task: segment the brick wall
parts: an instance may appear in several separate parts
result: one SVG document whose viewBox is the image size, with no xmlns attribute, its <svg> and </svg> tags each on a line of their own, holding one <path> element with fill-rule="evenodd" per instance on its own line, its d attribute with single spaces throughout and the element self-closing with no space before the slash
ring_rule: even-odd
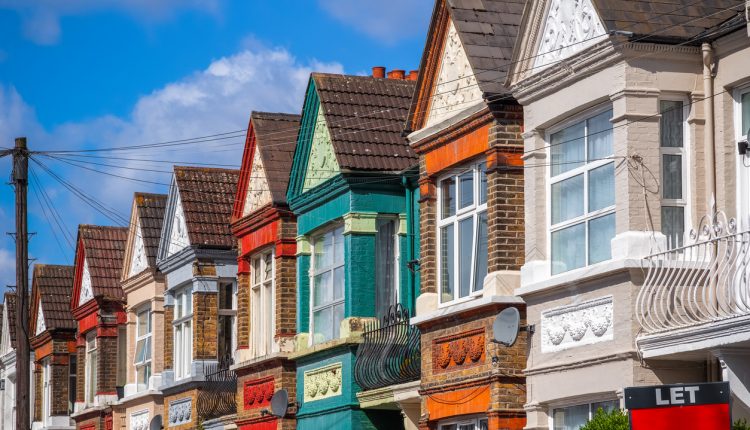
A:
<svg viewBox="0 0 750 430">
<path fill-rule="evenodd" d="M 236 324 L 237 328 L 237 346 L 241 349 L 249 347 L 250 341 L 250 283 L 250 273 L 238 273 L 237 278 L 237 320 Z"/>
<path fill-rule="evenodd" d="M 52 364 L 52 385 L 51 389 L 52 397 L 52 415 L 61 416 L 68 415 L 69 385 L 69 366 L 68 362 Z"/>
<path fill-rule="evenodd" d="M 434 293 L 438 292 L 437 283 L 437 257 L 436 253 L 437 247 L 436 241 L 437 201 L 437 191 L 434 179 L 426 176 L 425 158 L 420 156 L 420 189 L 419 212 L 420 244 L 420 254 L 419 258 L 420 264 L 421 288 L 421 292 Z"/>
<path fill-rule="evenodd" d="M 296 333 L 296 321 L 297 317 L 296 312 L 297 291 L 296 284 L 296 258 L 292 256 L 277 257 L 275 263 L 275 284 L 276 288 L 275 295 L 275 321 L 276 337 L 293 337 Z"/>
<path fill-rule="evenodd" d="M 218 293 L 193 293 L 193 355 L 194 359 L 216 359 L 218 354 Z"/>
<path fill-rule="evenodd" d="M 77 368 L 76 391 L 76 402 L 84 403 L 85 399 L 85 342 L 82 344 L 77 346 Z"/>
<path fill-rule="evenodd" d="M 97 377 L 97 394 L 115 394 L 117 382 L 117 361 L 118 341 L 117 337 L 97 337 L 98 354 Z"/>
<path fill-rule="evenodd" d="M 42 387 L 43 383 L 42 378 L 42 370 L 40 364 L 35 364 L 33 369 L 34 397 L 34 407 L 32 412 L 34 421 L 42 421 Z"/>
<path fill-rule="evenodd" d="M 172 322 L 174 318 L 174 306 L 164 306 L 164 346 L 163 350 L 164 358 L 164 369 L 168 370 L 173 368 L 173 344 L 174 340 L 173 335 L 173 329 Z"/>
<path fill-rule="evenodd" d="M 269 406 L 255 407 L 247 404 L 244 391 L 245 383 L 268 378 L 273 378 L 274 392 L 283 389 L 288 390 L 289 396 L 292 400 L 296 398 L 296 375 L 294 363 L 290 361 L 273 360 L 248 368 L 238 370 L 237 412 L 237 423 L 250 421 L 255 422 L 264 418 L 273 418 L 262 414 L 261 410 L 270 408 Z M 290 417 L 283 420 L 277 420 L 277 429 L 295 429 L 295 419 Z"/>
<path fill-rule="evenodd" d="M 504 270 L 519 270 L 524 262 L 524 186 L 523 169 L 514 169 L 501 166 L 488 172 L 488 266 L 489 272 Z"/>
</svg>

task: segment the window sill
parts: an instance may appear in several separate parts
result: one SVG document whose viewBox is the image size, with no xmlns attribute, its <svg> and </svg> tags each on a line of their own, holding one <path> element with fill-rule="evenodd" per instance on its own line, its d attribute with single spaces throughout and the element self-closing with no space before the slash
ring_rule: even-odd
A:
<svg viewBox="0 0 750 430">
<path fill-rule="evenodd" d="M 520 297 L 514 296 L 500 296 L 496 295 L 484 296 L 479 296 L 470 296 L 471 299 L 462 301 L 451 305 L 441 307 L 436 310 L 420 315 L 413 317 L 410 321 L 412 325 L 419 325 L 450 317 L 462 313 L 475 310 L 484 307 L 494 305 L 502 305 L 513 304 L 520 305 L 525 303 Z"/>
<path fill-rule="evenodd" d="M 539 280 L 526 283 L 522 281 L 521 287 L 516 290 L 515 294 L 522 297 L 539 293 L 563 288 L 568 289 L 573 286 L 592 281 L 599 278 L 610 276 L 616 273 L 630 270 L 643 268 L 643 260 L 638 259 L 624 258 L 626 259 L 609 260 L 555 275 L 534 275 L 528 276 Z M 522 270 L 526 276 L 528 271 L 536 271 L 543 270 L 549 273 L 549 261 L 535 261 L 530 265 L 527 263 Z"/>
<path fill-rule="evenodd" d="M 252 366 L 271 361 L 276 360 L 282 360 L 289 359 L 291 354 L 288 352 L 276 352 L 259 357 L 255 357 L 239 362 L 229 368 L 235 370 L 241 369 L 247 367 Z"/>
</svg>

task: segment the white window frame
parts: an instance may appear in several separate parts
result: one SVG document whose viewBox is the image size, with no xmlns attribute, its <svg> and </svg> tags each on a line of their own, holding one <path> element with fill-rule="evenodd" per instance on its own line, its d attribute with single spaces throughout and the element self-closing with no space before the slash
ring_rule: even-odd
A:
<svg viewBox="0 0 750 430">
<path fill-rule="evenodd" d="M 438 430 L 447 430 L 451 426 L 455 426 L 456 430 L 460 430 L 460 426 L 472 425 L 474 430 L 480 430 L 480 423 L 483 421 L 487 423 L 486 428 L 489 428 L 488 417 L 487 415 L 476 415 L 472 416 L 442 420 L 438 421 Z"/>
<path fill-rule="evenodd" d="M 394 233 L 391 239 L 393 242 L 393 268 L 394 272 L 393 275 L 394 283 L 393 287 L 395 290 L 395 304 L 400 303 L 401 297 L 400 287 L 401 285 L 400 276 L 401 272 L 400 261 L 400 236 L 399 232 L 400 218 L 396 215 L 384 215 L 378 217 L 376 221 L 376 229 L 379 222 L 395 223 Z M 375 302 L 377 307 L 377 290 Z M 382 317 L 382 315 L 378 315 L 374 315 L 378 318 Z M 376 259 L 379 251 L 376 249 Z M 376 247 L 378 246 L 377 238 L 376 240 Z M 381 286 L 376 285 L 376 289 Z"/>
<path fill-rule="evenodd" d="M 603 399 L 587 398 L 590 397 L 585 395 L 586 399 L 583 399 L 576 403 L 565 403 L 550 405 L 548 409 L 548 426 L 549 430 L 555 430 L 554 421 L 554 413 L 555 409 L 563 409 L 586 405 L 588 406 L 588 420 L 590 421 L 593 417 L 596 411 L 597 410 L 592 410 L 592 405 L 600 403 L 615 402 L 617 403 L 617 407 L 621 409 L 621 401 L 618 397 L 604 396 Z"/>
<path fill-rule="evenodd" d="M 579 113 L 546 130 L 545 135 L 546 155 L 548 162 L 546 168 L 546 203 L 547 248 L 550 264 L 550 276 L 557 276 L 605 262 L 609 260 L 589 264 L 590 251 L 589 246 L 589 228 L 588 223 L 593 220 L 616 213 L 616 199 L 613 205 L 591 212 L 587 210 L 589 206 L 589 172 L 614 162 L 615 143 L 613 131 L 613 153 L 610 159 L 601 159 L 588 162 L 588 126 L 584 124 L 584 156 L 583 165 L 559 174 L 552 177 L 552 135 L 558 132 L 582 122 L 586 123 L 588 119 L 614 109 L 611 104 Z M 554 273 L 554 262 L 552 254 L 552 235 L 556 232 L 583 223 L 585 228 L 585 239 L 584 266 L 568 269 L 558 273 Z M 579 175 L 583 176 L 584 183 L 583 188 L 583 204 L 584 214 L 552 225 L 552 186 Z"/>
<path fill-rule="evenodd" d="M 187 378 L 191 376 L 192 357 L 192 347 L 193 341 L 192 336 L 194 327 L 192 325 L 193 314 L 192 291 L 192 287 L 188 286 L 180 289 L 174 293 L 175 305 L 174 319 L 172 323 L 174 340 L 173 364 L 175 380 L 179 380 Z M 190 312 L 186 314 L 185 309 L 189 302 Z"/>
<path fill-rule="evenodd" d="M 95 329 L 85 335 L 86 348 L 85 352 L 85 388 L 84 392 L 85 396 L 84 400 L 87 406 L 92 406 L 95 404 L 97 379 L 98 356 L 98 343 Z M 91 363 L 96 361 L 97 363 Z"/>
<path fill-rule="evenodd" d="M 335 278 L 335 270 L 342 267 L 345 271 L 346 259 L 344 225 L 338 224 L 312 235 L 310 242 L 312 251 L 310 260 L 309 279 L 310 292 L 309 299 L 309 325 L 310 329 L 309 344 L 312 345 L 316 343 L 315 336 L 314 317 L 314 313 L 330 308 L 332 312 L 337 305 L 343 305 L 345 310 L 346 292 L 346 281 L 342 287 L 342 295 L 341 299 L 333 298 L 331 302 L 325 304 L 320 306 L 314 306 L 315 282 L 315 277 L 326 272 L 330 272 L 333 281 Z M 315 270 L 315 253 L 314 249 L 317 241 L 323 238 L 326 234 L 331 233 L 333 238 L 331 250 L 335 250 L 336 244 L 336 230 L 342 230 L 341 238 L 343 245 L 344 252 L 340 263 L 333 261 L 331 266 L 319 270 Z M 334 324 L 332 336 L 331 340 L 335 340 L 337 329 Z M 334 287 L 332 285 L 332 296 Z M 344 311 L 344 319 L 346 317 Z"/>
<path fill-rule="evenodd" d="M 678 155 L 682 157 L 682 199 L 667 199 L 663 197 L 663 188 L 660 192 L 661 206 L 674 207 L 682 207 L 684 212 L 684 219 L 683 224 L 684 228 L 683 235 L 690 229 L 692 217 L 691 210 L 691 181 L 692 177 L 690 168 L 692 161 L 690 156 L 692 147 L 690 144 L 691 140 L 690 129 L 688 122 L 691 106 L 687 97 L 681 96 L 672 96 L 666 95 L 659 98 L 659 104 L 663 101 L 677 101 L 683 103 L 682 116 L 683 140 L 683 144 L 681 148 L 667 147 L 663 147 L 659 141 L 660 155 L 659 163 L 660 179 L 660 184 L 664 184 L 664 177 L 663 160 L 665 155 Z M 667 248 L 675 248 L 678 244 L 672 244 Z M 661 106 L 659 105 L 659 111 L 661 114 Z"/>
<path fill-rule="evenodd" d="M 436 239 L 437 261 L 437 284 L 439 300 L 439 307 L 450 306 L 473 299 L 483 294 L 483 279 L 478 282 L 475 278 L 476 255 L 478 232 L 478 216 L 487 212 L 487 205 L 489 198 L 489 191 L 484 203 L 480 203 L 481 181 L 481 166 L 485 164 L 485 175 L 486 173 L 486 159 L 480 159 L 458 168 L 452 169 L 455 173 L 440 176 L 437 181 L 437 207 L 436 214 L 437 218 Z M 470 264 L 471 269 L 469 289 L 469 295 L 460 298 L 459 272 L 460 252 L 460 244 L 458 238 L 460 221 L 473 217 L 472 252 Z M 442 283 L 443 275 L 442 264 L 442 228 L 453 224 L 453 234 L 454 238 L 453 245 L 453 266 L 454 272 L 453 299 L 443 302 Z M 449 217 L 442 219 L 443 201 L 443 180 L 454 178 L 455 190 L 455 214 Z M 470 171 L 473 172 L 473 203 L 464 208 L 458 209 L 460 198 L 460 188 L 459 177 Z"/>
<path fill-rule="evenodd" d="M 251 335 L 254 357 L 261 357 L 276 352 L 275 337 L 275 299 L 276 283 L 275 252 L 274 248 L 267 248 L 256 253 L 250 258 L 251 274 Z M 264 278 L 268 268 L 266 260 L 270 255 L 270 278 Z M 256 269 L 258 274 L 256 279 Z"/>
<path fill-rule="evenodd" d="M 152 334 L 153 332 L 153 314 L 150 305 L 142 308 L 136 311 L 135 344 L 135 352 L 134 361 L 136 390 L 139 392 L 149 389 L 149 380 L 153 370 L 152 365 L 152 360 L 154 347 Z M 137 360 L 138 343 L 140 342 L 149 345 L 149 355 L 141 361 Z M 143 313 L 147 314 L 147 333 L 142 336 L 139 335 L 140 331 L 140 317 Z M 139 379 L 139 371 L 142 367 L 148 376 L 148 378 L 144 384 Z"/>
<path fill-rule="evenodd" d="M 736 189 L 737 207 L 738 219 L 740 227 L 744 230 L 750 228 L 750 217 L 745 214 L 750 214 L 750 166 L 750 156 L 750 152 L 744 156 L 737 156 L 737 185 Z M 742 96 L 746 94 L 750 93 L 750 84 L 744 84 L 735 89 L 733 93 L 734 105 L 735 144 L 740 141 L 749 139 L 748 130 L 742 130 Z"/>
<path fill-rule="evenodd" d="M 219 289 L 218 298 L 217 317 L 227 317 L 231 319 L 230 329 L 231 331 L 231 344 L 229 345 L 231 358 L 234 358 L 237 347 L 237 330 L 236 326 L 237 320 L 237 285 L 234 279 L 220 279 L 217 284 Z M 221 297 L 221 288 L 226 285 L 231 285 L 231 309 L 222 309 L 220 301 Z M 219 328 L 219 325 L 217 325 L 217 332 Z M 225 357 L 219 357 L 219 359 L 223 359 Z"/>
</svg>

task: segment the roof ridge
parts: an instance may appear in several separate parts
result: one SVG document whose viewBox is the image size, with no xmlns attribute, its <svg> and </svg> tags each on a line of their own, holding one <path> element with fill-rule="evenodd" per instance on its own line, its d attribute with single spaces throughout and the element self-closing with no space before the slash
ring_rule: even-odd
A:
<svg viewBox="0 0 750 430">
<path fill-rule="evenodd" d="M 185 170 L 207 172 L 218 172 L 239 173 L 240 169 L 219 168 L 215 167 L 192 166 L 178 165 L 174 165 L 174 170 Z"/>
</svg>

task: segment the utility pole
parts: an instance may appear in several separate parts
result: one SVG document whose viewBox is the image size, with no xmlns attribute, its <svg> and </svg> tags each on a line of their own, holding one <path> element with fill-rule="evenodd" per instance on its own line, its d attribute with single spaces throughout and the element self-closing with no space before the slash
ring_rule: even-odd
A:
<svg viewBox="0 0 750 430">
<path fill-rule="evenodd" d="M 12 152 L 13 156 L 13 173 L 12 178 L 15 191 L 16 229 L 15 239 L 16 247 L 16 288 L 17 292 L 16 305 L 16 396 L 15 400 L 16 412 L 16 430 L 28 430 L 30 426 L 30 354 L 28 320 L 29 309 L 28 304 L 28 245 L 27 212 L 28 168 L 29 153 L 25 137 L 15 138 L 15 146 Z"/>
</svg>

